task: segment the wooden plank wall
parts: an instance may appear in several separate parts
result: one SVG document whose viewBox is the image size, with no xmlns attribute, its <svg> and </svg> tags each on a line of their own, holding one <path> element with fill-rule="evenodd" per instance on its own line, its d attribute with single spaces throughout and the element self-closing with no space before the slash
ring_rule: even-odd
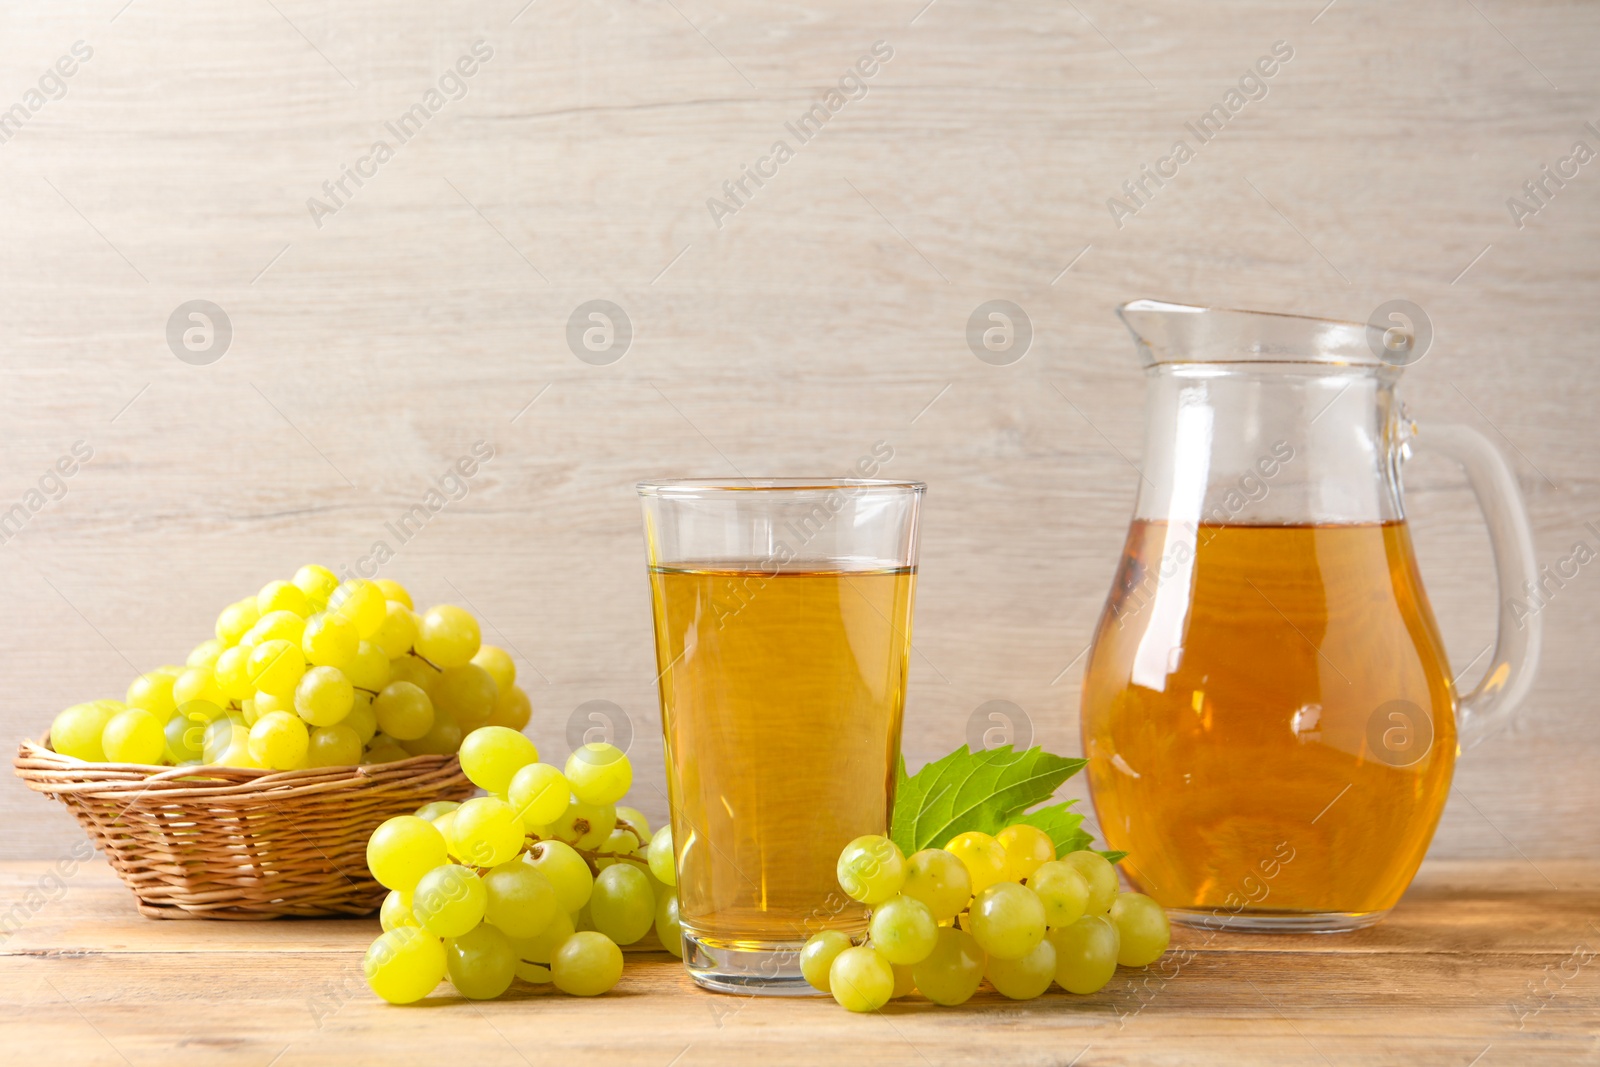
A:
<svg viewBox="0 0 1600 1067">
<path fill-rule="evenodd" d="M 613 700 L 633 718 L 645 810 L 663 812 L 648 610 L 634 482 L 640 475 L 844 472 L 881 440 L 894 449 L 885 473 L 929 482 L 906 747 L 913 764 L 955 746 L 983 701 L 1015 701 L 1047 746 L 1076 752 L 1079 658 L 1108 586 L 1136 486 L 1143 383 L 1113 307 L 1140 295 L 1357 318 L 1397 296 L 1425 307 L 1438 338 L 1402 389 L 1419 421 L 1472 423 L 1510 454 L 1534 519 L 1540 560 L 1555 563 L 1600 520 L 1592 340 L 1600 330 L 1600 164 L 1588 164 L 1520 221 L 1506 203 L 1581 140 L 1600 151 L 1599 9 L 1571 1 L 1108 2 L 629 0 L 75 0 L 0 9 L 0 109 L 20 105 L 0 147 L 0 511 L 20 501 L 78 441 L 94 453 L 0 550 L 5 735 L 36 737 L 61 705 L 122 691 L 133 671 L 182 657 L 225 603 L 310 559 L 351 564 L 382 539 L 396 551 L 384 570 L 430 601 L 470 602 L 517 656 L 538 709 L 533 736 L 561 754 L 569 713 L 587 699 Z M 1548 603 L 1544 671 L 1517 728 L 1467 754 L 1434 849 L 1441 856 L 1547 857 L 1593 845 L 1600 724 L 1593 706 L 1600 578 L 1589 565 Z M 1486 538 L 1460 471 L 1426 456 L 1406 472 L 1422 566 L 1458 670 L 1491 640 L 1495 603 Z M 1120 227 L 1106 204 L 1281 41 L 1293 58 Z M 73 839 L 67 816 L 7 779 L 0 857 L 53 856 Z M 1036 334 L 1026 358 L 1005 367 L 979 361 L 965 342 L 968 314 L 990 298 L 1022 305 Z M 568 317 L 596 298 L 622 306 L 633 328 L 626 355 L 606 365 L 578 360 L 566 342 Z M 191 366 L 168 348 L 168 317 L 193 299 L 222 307 L 233 334 L 219 361 Z M 481 439 L 495 449 L 469 486 L 402 545 L 387 529 Z M 787 129 L 851 71 L 864 69 L 814 138 Z M 792 154 L 737 203 L 722 191 L 782 139 Z M 439 106 L 404 142 L 387 128 L 420 103 Z"/>
</svg>

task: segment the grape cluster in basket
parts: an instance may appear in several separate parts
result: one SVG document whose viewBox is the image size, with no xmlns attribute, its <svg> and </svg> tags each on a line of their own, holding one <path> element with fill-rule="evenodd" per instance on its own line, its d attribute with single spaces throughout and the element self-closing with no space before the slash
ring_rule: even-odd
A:
<svg viewBox="0 0 1600 1067">
<path fill-rule="evenodd" d="M 461 766 L 470 780 L 491 795 L 460 802 L 437 802 L 382 823 L 369 840 L 366 862 L 375 878 L 390 891 L 379 914 L 384 932 L 365 953 L 364 973 L 375 994 L 394 1004 L 412 1003 L 426 996 L 447 977 L 460 995 L 473 999 L 498 998 L 516 978 L 535 984 L 552 983 L 565 993 L 587 996 L 610 991 L 623 973 L 621 946 L 636 943 L 653 931 L 667 950 L 682 955 L 670 827 L 651 833 L 644 815 L 619 803 L 632 785 L 632 767 L 624 752 L 609 744 L 589 743 L 572 752 L 563 769 L 539 762 L 535 743 L 512 729 L 490 726 L 470 732 L 460 747 Z"/>
<path fill-rule="evenodd" d="M 906 858 L 895 843 L 878 835 L 860 837 L 846 845 L 837 864 L 838 881 L 848 895 L 873 907 L 866 943 L 857 945 L 843 932 L 829 929 L 808 939 L 799 958 L 805 980 L 851 1011 L 875 1011 L 893 999 L 917 991 L 938 1005 L 959 1005 L 971 997 L 985 979 L 1005 997 L 1022 1000 L 1041 996 L 1054 982 L 1071 993 L 1090 994 L 1106 985 L 1118 965 L 1141 968 L 1157 960 L 1169 944 L 1170 930 L 1164 910 L 1146 895 L 1119 891 L 1115 868 L 1096 851 L 1073 851 L 1057 859 L 1052 838 L 1035 826 L 1018 822 L 994 836 L 976 831 L 958 834 L 942 849 L 927 848 Z"/>
<path fill-rule="evenodd" d="M 531 701 L 515 683 L 515 666 L 507 651 L 482 642 L 478 621 L 463 608 L 443 604 L 418 615 L 407 589 L 390 579 L 341 581 L 326 567 L 306 565 L 289 581 L 271 581 L 259 593 L 225 607 L 216 621 L 215 636 L 192 649 L 184 666 L 162 666 L 133 680 L 124 700 L 96 700 L 65 709 L 52 722 L 50 742 L 56 752 L 89 761 L 172 766 L 214 765 L 279 770 L 390 762 L 418 755 L 455 753 L 465 733 L 489 723 L 519 731 L 531 717 Z"/>
</svg>

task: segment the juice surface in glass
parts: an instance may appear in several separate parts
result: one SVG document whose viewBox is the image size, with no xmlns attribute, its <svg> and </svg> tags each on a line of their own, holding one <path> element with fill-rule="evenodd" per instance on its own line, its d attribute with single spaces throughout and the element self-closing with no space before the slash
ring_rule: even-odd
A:
<svg viewBox="0 0 1600 1067">
<path fill-rule="evenodd" d="M 1108 846 L 1131 853 L 1125 868 L 1146 892 L 1170 909 L 1380 913 L 1394 906 L 1420 864 L 1448 794 L 1456 752 L 1455 698 L 1441 640 L 1418 576 L 1406 522 L 1290 525 L 1199 525 L 1190 551 L 1174 551 L 1174 526 L 1136 519 L 1098 632 L 1084 682 L 1083 735 L 1092 789 Z"/>
<path fill-rule="evenodd" d="M 650 567 L 672 825 L 677 852 L 680 918 L 685 932 L 707 946 L 729 948 L 801 941 L 820 929 L 864 930 L 867 911 L 839 891 L 835 868 L 842 845 L 861 834 L 886 834 L 892 806 L 909 651 L 914 568 L 839 569 L 749 568 L 718 562 Z"/>
</svg>

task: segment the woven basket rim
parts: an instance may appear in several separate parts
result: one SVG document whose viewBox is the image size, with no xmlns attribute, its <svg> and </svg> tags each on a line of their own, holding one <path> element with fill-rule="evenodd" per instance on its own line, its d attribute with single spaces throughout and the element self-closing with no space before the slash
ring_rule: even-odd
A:
<svg viewBox="0 0 1600 1067">
<path fill-rule="evenodd" d="M 184 767 L 87 761 L 61 754 L 50 748 L 48 732 L 40 742 L 23 739 L 13 763 L 15 773 L 34 791 L 60 796 L 125 798 L 146 792 L 164 802 L 189 798 L 255 800 L 276 800 L 421 777 L 458 765 L 458 755 L 422 755 L 392 762 L 279 771 L 211 765 Z"/>
</svg>

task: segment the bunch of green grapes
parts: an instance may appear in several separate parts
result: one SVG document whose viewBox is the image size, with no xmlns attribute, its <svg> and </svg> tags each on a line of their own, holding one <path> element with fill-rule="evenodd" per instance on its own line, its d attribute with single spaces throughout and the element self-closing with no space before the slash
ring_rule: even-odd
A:
<svg viewBox="0 0 1600 1067">
<path fill-rule="evenodd" d="M 99 700 L 69 707 L 54 718 L 50 741 L 57 752 L 88 761 L 180 766 L 213 765 L 280 770 L 389 762 L 417 755 L 455 753 L 465 733 L 488 723 L 520 731 L 531 717 L 531 703 L 516 680 L 515 664 L 505 650 L 482 643 L 478 622 L 462 608 L 443 604 L 417 615 L 407 589 L 390 579 L 340 581 L 328 568 L 307 564 L 289 581 L 272 581 L 258 593 L 225 607 L 215 623 L 215 636 L 192 649 L 184 666 L 166 665 L 134 679 L 123 701 Z"/>
<path fill-rule="evenodd" d="M 609 991 L 620 978 L 624 964 L 620 946 L 636 943 L 652 932 L 675 955 L 682 954 L 670 827 L 652 834 L 643 814 L 619 804 L 632 784 L 632 768 L 624 752 L 608 744 L 587 744 L 571 754 L 563 769 L 539 762 L 534 742 L 511 728 L 490 725 L 471 731 L 460 746 L 461 766 L 471 781 L 489 794 L 460 803 L 438 802 L 383 823 L 368 840 L 367 861 L 373 876 L 390 891 L 379 912 L 383 932 L 366 953 L 363 970 L 374 993 L 393 1004 L 419 1001 L 447 977 L 459 994 L 475 1000 L 499 997 L 517 978 L 585 997 Z"/>
<path fill-rule="evenodd" d="M 939 1005 L 959 1005 L 971 997 L 985 979 L 1002 995 L 1017 1000 L 1039 997 L 1054 983 L 1077 995 L 1096 992 L 1110 980 L 1117 966 L 1143 967 L 1157 960 L 1169 945 L 1170 930 L 1164 910 L 1146 895 L 1119 891 L 1115 868 L 1096 851 L 1073 851 L 1058 859 L 1051 838 L 1037 827 L 1019 822 L 993 836 L 979 832 L 960 833 L 941 849 L 925 849 L 907 858 L 891 840 L 875 835 L 858 838 L 845 847 L 836 866 L 840 885 L 849 896 L 872 907 L 868 936 L 859 946 L 840 930 L 823 931 L 807 940 L 799 960 L 806 981 L 851 1011 L 875 1011 L 894 998 L 918 992 Z"/>
</svg>

